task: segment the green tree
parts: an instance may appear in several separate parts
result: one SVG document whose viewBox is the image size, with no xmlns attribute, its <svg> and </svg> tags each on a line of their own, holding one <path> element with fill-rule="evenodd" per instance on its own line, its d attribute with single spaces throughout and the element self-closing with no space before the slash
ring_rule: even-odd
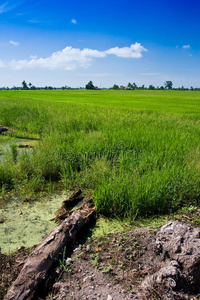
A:
<svg viewBox="0 0 200 300">
<path fill-rule="evenodd" d="M 94 86 L 92 81 L 89 81 L 88 84 L 86 84 L 85 88 L 88 90 L 94 90 L 95 87 Z"/>
<path fill-rule="evenodd" d="M 133 85 L 132 83 L 133 89 L 138 89 L 138 87 L 136 83 L 134 81 Z"/>
<path fill-rule="evenodd" d="M 22 83 L 22 89 L 27 90 L 28 88 L 28 86 L 26 82 L 25 83 L 25 79 Z"/>
<path fill-rule="evenodd" d="M 154 90 L 156 88 L 152 85 L 149 85 L 148 89 L 150 90 Z"/>
<path fill-rule="evenodd" d="M 133 89 L 133 85 L 129 82 L 127 86 L 132 89 Z"/>
<path fill-rule="evenodd" d="M 119 89 L 119 86 L 116 84 L 114 84 L 112 88 L 112 89 L 117 90 Z"/>
<path fill-rule="evenodd" d="M 167 81 L 163 84 L 165 84 L 165 89 L 172 89 L 173 84 L 172 81 Z"/>
</svg>

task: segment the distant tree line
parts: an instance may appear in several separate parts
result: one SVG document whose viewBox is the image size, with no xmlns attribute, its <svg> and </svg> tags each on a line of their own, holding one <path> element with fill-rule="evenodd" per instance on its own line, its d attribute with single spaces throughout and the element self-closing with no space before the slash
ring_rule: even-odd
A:
<svg viewBox="0 0 200 300">
<path fill-rule="evenodd" d="M 200 88 L 195 88 L 191 86 L 190 88 L 186 88 L 183 86 L 177 88 L 173 88 L 173 84 L 172 81 L 168 81 L 164 82 L 164 85 L 155 87 L 156 86 L 150 85 L 148 86 L 150 87 L 145 87 L 145 85 L 139 86 L 136 85 L 136 83 L 131 84 L 130 82 L 126 85 L 128 86 L 122 86 L 124 85 L 118 86 L 120 85 L 115 84 L 109 89 L 118 90 L 152 90 L 187 90 L 196 91 L 200 91 Z"/>
<path fill-rule="evenodd" d="M 60 89 L 64 90 L 75 89 L 84 89 L 84 87 L 72 88 L 71 87 L 66 85 L 61 87 L 46 86 L 42 87 L 37 87 L 33 85 L 31 84 L 33 83 L 28 83 L 28 85 L 24 79 L 22 82 L 22 86 L 18 87 L 14 86 L 12 88 L 6 87 L 1 87 L 0 90 L 55 90 Z"/>
<path fill-rule="evenodd" d="M 173 88 L 173 84 L 172 81 L 166 81 L 163 85 L 159 87 L 159 86 L 156 87 L 151 84 L 149 87 L 145 87 L 145 85 L 139 86 L 134 82 L 135 83 L 128 83 L 127 86 L 120 85 L 115 84 L 110 88 L 108 89 L 119 90 L 183 90 L 200 91 L 200 88 L 195 88 L 191 86 L 190 88 L 186 88 L 183 86 L 177 88 Z M 28 85 L 24 79 L 22 82 L 22 86 L 18 87 L 14 86 L 12 88 L 6 87 L 1 87 L 0 90 L 55 90 L 59 89 L 66 90 L 81 89 L 94 90 L 98 90 L 101 89 L 94 85 L 92 81 L 89 81 L 84 87 L 70 88 L 72 87 L 66 85 L 61 87 L 46 86 L 44 87 L 37 87 L 33 85 L 29 81 Z"/>
</svg>

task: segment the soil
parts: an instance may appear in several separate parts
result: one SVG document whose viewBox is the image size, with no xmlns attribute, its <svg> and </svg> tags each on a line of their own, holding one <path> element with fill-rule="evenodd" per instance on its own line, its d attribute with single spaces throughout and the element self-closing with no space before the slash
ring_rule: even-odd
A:
<svg viewBox="0 0 200 300">
<path fill-rule="evenodd" d="M 114 300 L 129 299 L 183 299 L 198 300 L 200 296 L 200 285 L 194 286 L 190 289 L 183 283 L 173 287 L 173 278 L 170 277 L 171 282 L 165 285 L 157 283 L 153 285 L 146 291 L 140 287 L 146 278 L 151 278 L 151 275 L 158 273 L 160 267 L 165 259 L 164 252 L 160 253 L 156 253 L 155 249 L 151 246 L 156 238 L 157 230 L 149 228 L 139 228 L 133 231 L 105 235 L 98 238 L 90 238 L 84 244 L 80 245 L 75 242 L 71 249 L 66 249 L 66 257 L 62 256 L 56 263 L 53 270 L 49 273 L 48 277 L 36 294 L 32 299 L 45 299 L 49 300 L 56 299 L 90 299 Z M 12 282 L 15 280 L 21 269 L 24 261 L 32 249 L 21 248 L 13 254 L 8 256 L 0 253 L 0 267 L 1 271 L 0 280 L 0 298 L 2 300 Z M 199 209 L 192 209 L 175 218 L 188 224 L 189 223 L 196 227 L 200 226 L 199 225 L 200 210 Z M 198 263 L 198 275 L 200 269 Z"/>
<path fill-rule="evenodd" d="M 21 270 L 25 261 L 34 248 L 26 248 L 22 247 L 10 255 L 5 255 L 0 252 L 0 268 L 1 272 L 0 277 L 0 299 L 3 299 L 12 282 L 15 281 Z"/>
</svg>

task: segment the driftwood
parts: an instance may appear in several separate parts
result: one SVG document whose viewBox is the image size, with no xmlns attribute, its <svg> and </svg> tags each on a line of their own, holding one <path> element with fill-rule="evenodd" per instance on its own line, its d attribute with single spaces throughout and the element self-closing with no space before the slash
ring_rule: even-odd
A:
<svg viewBox="0 0 200 300">
<path fill-rule="evenodd" d="M 81 195 L 82 192 L 81 189 L 79 189 L 73 193 L 69 198 L 69 200 L 70 200 L 77 197 Z"/>
<path fill-rule="evenodd" d="M 0 126 L 0 134 L 8 131 L 9 130 L 1 125 Z"/>
<path fill-rule="evenodd" d="M 18 148 L 28 148 L 33 149 L 33 146 L 31 145 L 25 144 L 22 144 L 18 145 Z"/>
<path fill-rule="evenodd" d="M 84 196 L 81 196 L 82 192 L 80 188 L 79 190 L 75 191 L 69 198 L 68 200 L 63 201 L 63 206 L 64 204 L 65 208 L 67 208 L 73 205 L 75 205 L 79 202 L 84 199 Z"/>
<path fill-rule="evenodd" d="M 95 214 L 95 208 L 92 199 L 88 198 L 81 206 L 80 208 L 75 211 L 49 234 L 37 247 L 29 256 L 24 265 L 18 277 L 11 287 L 4 299 L 7 300 L 19 300 L 26 299 L 35 292 L 38 286 L 41 282 L 45 278 L 47 273 L 66 245 L 70 243 L 74 238 L 75 240 L 76 235 L 84 225 L 88 223 Z"/>
<path fill-rule="evenodd" d="M 68 210 L 68 208 L 69 208 L 76 205 L 78 203 L 84 199 L 84 196 L 80 196 L 82 193 L 81 189 L 79 189 L 73 193 L 67 200 L 63 201 L 62 205 L 55 213 L 56 217 L 50 220 L 52 221 L 54 220 L 57 224 L 61 224 L 63 220 L 70 216 L 71 215 L 73 211 Z"/>
</svg>

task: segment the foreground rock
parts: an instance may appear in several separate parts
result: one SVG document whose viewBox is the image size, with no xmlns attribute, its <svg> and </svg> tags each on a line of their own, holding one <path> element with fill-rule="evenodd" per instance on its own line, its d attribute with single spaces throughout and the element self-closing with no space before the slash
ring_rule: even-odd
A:
<svg viewBox="0 0 200 300">
<path fill-rule="evenodd" d="M 150 254 L 153 248 L 154 254 L 154 261 L 157 265 L 157 271 L 151 275 L 146 277 L 138 288 L 139 295 L 140 299 L 144 294 L 147 298 L 152 291 L 160 285 L 170 290 L 179 291 L 183 291 L 184 293 L 196 295 L 200 292 L 200 229 L 191 226 L 187 224 L 174 221 L 170 221 L 162 227 L 157 233 L 151 244 L 149 246 L 147 250 Z M 169 295 L 163 295 L 163 299 L 169 299 Z M 134 299 L 138 299 L 138 295 L 137 297 Z"/>
</svg>

